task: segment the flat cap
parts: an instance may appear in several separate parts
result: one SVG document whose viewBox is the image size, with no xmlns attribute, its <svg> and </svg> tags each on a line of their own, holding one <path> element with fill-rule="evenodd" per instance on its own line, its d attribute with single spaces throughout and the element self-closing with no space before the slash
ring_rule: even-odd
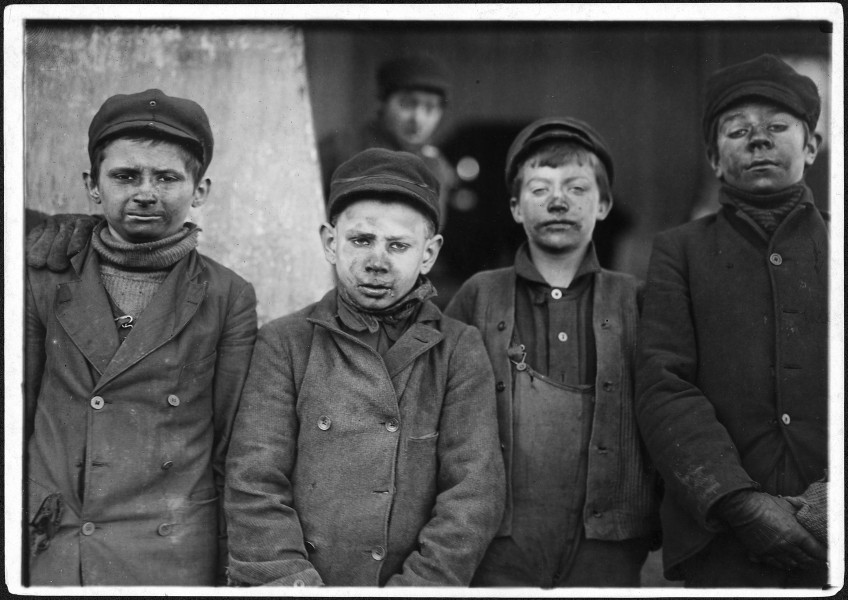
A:
<svg viewBox="0 0 848 600">
<path fill-rule="evenodd" d="M 403 89 L 419 89 L 439 93 L 446 102 L 451 88 L 444 68 L 436 59 L 423 55 L 394 58 L 381 64 L 377 73 L 377 85 L 380 99 L 385 99 L 393 92 Z"/>
<path fill-rule="evenodd" d="M 331 179 L 328 206 L 328 219 L 330 220 L 354 200 L 381 199 L 406 201 L 419 209 L 438 227 L 440 215 L 439 200 L 439 182 L 420 157 L 411 153 L 378 148 L 373 148 L 361 152 L 340 165 L 334 172 Z"/>
<path fill-rule="evenodd" d="M 811 130 L 815 129 L 821 110 L 821 102 L 816 85 L 810 78 L 800 74 L 785 62 L 770 54 L 764 54 L 751 60 L 729 66 L 713 73 L 707 81 L 705 96 L 705 109 L 702 126 L 705 139 L 709 143 L 714 123 L 721 113 L 745 98 L 757 98 L 764 99 L 783 107 L 807 123 Z"/>
<path fill-rule="evenodd" d="M 202 107 L 192 100 L 169 96 L 157 89 L 150 89 L 139 93 L 114 95 L 107 99 L 93 118 L 89 128 L 88 152 L 91 159 L 95 148 L 101 140 L 131 131 L 153 131 L 195 143 L 202 153 L 201 157 L 204 171 L 211 161 L 214 142 L 208 118 Z"/>
<path fill-rule="evenodd" d="M 611 185 L 614 177 L 613 161 L 605 141 L 591 126 L 580 120 L 569 117 L 551 117 L 537 120 L 526 127 L 520 132 L 511 145 L 507 154 L 505 175 L 507 187 L 511 186 L 520 164 L 540 143 L 552 140 L 568 141 L 580 144 L 598 156 L 606 170 Z"/>
</svg>

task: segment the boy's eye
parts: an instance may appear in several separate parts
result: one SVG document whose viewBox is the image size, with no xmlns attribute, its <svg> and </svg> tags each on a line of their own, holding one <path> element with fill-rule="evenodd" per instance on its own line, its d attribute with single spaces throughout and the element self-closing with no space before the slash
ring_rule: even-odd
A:
<svg viewBox="0 0 848 600">
<path fill-rule="evenodd" d="M 408 249 L 409 245 L 404 243 L 398 242 L 394 242 L 390 244 L 390 248 L 394 250 L 402 251 Z"/>
<path fill-rule="evenodd" d="M 738 129 L 733 129 L 727 132 L 727 137 L 734 139 L 740 138 L 746 135 L 748 130 L 744 128 L 736 128 Z"/>
<path fill-rule="evenodd" d="M 547 187 L 535 187 L 530 190 L 532 194 L 539 196 L 544 194 L 547 193 L 548 189 Z"/>
<path fill-rule="evenodd" d="M 777 132 L 782 132 L 787 130 L 789 126 L 783 123 L 774 123 L 769 125 L 769 129 L 772 131 Z"/>
<path fill-rule="evenodd" d="M 129 173 L 122 173 L 118 172 L 120 173 L 113 173 L 112 177 L 120 181 L 130 181 L 134 179 L 133 175 Z"/>
<path fill-rule="evenodd" d="M 360 247 L 368 245 L 369 241 L 368 239 L 360 238 L 355 238 L 351 240 L 352 245 Z"/>
<path fill-rule="evenodd" d="M 569 189 L 574 193 L 577 194 L 581 194 L 585 192 L 585 188 L 584 188 L 580 186 L 573 186 Z"/>
</svg>

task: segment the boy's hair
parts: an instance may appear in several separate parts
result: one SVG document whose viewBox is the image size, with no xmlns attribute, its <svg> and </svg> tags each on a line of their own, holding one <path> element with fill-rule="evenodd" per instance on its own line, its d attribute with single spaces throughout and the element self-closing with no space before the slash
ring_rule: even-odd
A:
<svg viewBox="0 0 848 600">
<path fill-rule="evenodd" d="M 96 186 L 99 182 L 100 169 L 105 156 L 105 151 L 109 144 L 118 140 L 125 140 L 149 142 L 151 146 L 157 146 L 166 143 L 176 146 L 184 162 L 185 169 L 192 178 L 193 184 L 197 185 L 204 173 L 202 159 L 202 150 L 186 140 L 152 131 L 132 131 L 119 134 L 113 137 L 105 138 L 97 143 L 92 153 L 90 169 L 90 176 Z"/>
<path fill-rule="evenodd" d="M 347 199 L 338 205 L 335 209 L 329 220 L 330 225 L 335 227 L 340 214 L 349 207 L 359 201 L 370 200 L 385 204 L 398 203 L 403 204 L 415 210 L 425 219 L 426 225 L 426 235 L 427 239 L 431 238 L 436 234 L 437 224 L 433 221 L 431 216 L 426 213 L 421 209 L 419 204 L 396 194 L 387 193 L 385 194 L 373 193 L 367 196 L 356 197 Z"/>
<path fill-rule="evenodd" d="M 541 143 L 528 154 L 519 164 L 511 185 L 512 197 L 519 198 L 523 180 L 523 166 L 528 165 L 535 167 L 559 167 L 569 164 L 576 163 L 580 165 L 588 164 L 593 168 L 600 193 L 601 200 L 612 202 L 612 191 L 607 171 L 603 163 L 595 153 L 580 144 L 555 139 Z"/>
</svg>

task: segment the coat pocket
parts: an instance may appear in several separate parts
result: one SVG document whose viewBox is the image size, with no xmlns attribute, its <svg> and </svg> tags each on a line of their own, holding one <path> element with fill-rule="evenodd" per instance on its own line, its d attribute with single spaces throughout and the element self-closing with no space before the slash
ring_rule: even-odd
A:
<svg viewBox="0 0 848 600">
<path fill-rule="evenodd" d="M 181 368 L 179 379 L 179 386 L 182 393 L 190 398 L 198 397 L 211 387 L 215 371 L 217 352 L 211 354 L 198 361 L 187 363 Z"/>
</svg>

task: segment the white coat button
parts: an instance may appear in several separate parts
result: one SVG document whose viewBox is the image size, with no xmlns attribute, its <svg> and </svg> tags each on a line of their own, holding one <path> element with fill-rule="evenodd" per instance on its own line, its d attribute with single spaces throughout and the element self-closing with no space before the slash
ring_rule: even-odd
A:
<svg viewBox="0 0 848 600">
<path fill-rule="evenodd" d="M 398 430 L 399 428 L 399 420 L 395 418 L 391 418 L 385 425 L 386 429 L 390 432 L 394 432 Z"/>
<path fill-rule="evenodd" d="M 772 253 L 769 257 L 770 262 L 774 265 L 776 266 L 780 266 L 782 264 L 783 260 L 781 255 L 777 253 Z"/>
<path fill-rule="evenodd" d="M 564 332 L 559 332 L 557 336 L 559 341 L 562 342 L 566 342 L 568 339 L 568 335 Z"/>
<path fill-rule="evenodd" d="M 98 410 L 102 409 L 104 407 L 105 403 L 103 398 L 99 396 L 96 396 L 91 399 L 90 404 L 93 409 Z"/>
<path fill-rule="evenodd" d="M 781 421 L 785 424 L 783 425 L 789 425 L 791 421 L 791 419 L 789 415 L 784 413 L 781 417 Z"/>
<path fill-rule="evenodd" d="M 81 530 L 82 534 L 88 536 L 92 535 L 95 531 L 96 528 L 94 522 L 87 522 L 82 525 Z"/>
<path fill-rule="evenodd" d="M 332 423 L 330 418 L 326 416 L 321 416 L 318 421 L 318 428 L 324 431 L 330 429 Z"/>
<path fill-rule="evenodd" d="M 162 523 L 157 529 L 158 534 L 161 536 L 167 536 L 171 534 L 172 528 L 171 524 L 167 523 Z"/>
<path fill-rule="evenodd" d="M 551 295 L 553 299 L 557 300 L 561 299 L 562 295 L 562 291 L 558 289 L 554 289 L 551 291 Z"/>
<path fill-rule="evenodd" d="M 180 400 L 178 396 L 172 394 L 168 396 L 167 400 L 170 405 L 174 407 L 175 407 L 179 406 L 180 402 Z"/>
<path fill-rule="evenodd" d="M 373 548 L 371 554 L 373 559 L 377 561 L 382 561 L 385 557 L 386 551 L 382 546 L 378 546 Z"/>
</svg>

